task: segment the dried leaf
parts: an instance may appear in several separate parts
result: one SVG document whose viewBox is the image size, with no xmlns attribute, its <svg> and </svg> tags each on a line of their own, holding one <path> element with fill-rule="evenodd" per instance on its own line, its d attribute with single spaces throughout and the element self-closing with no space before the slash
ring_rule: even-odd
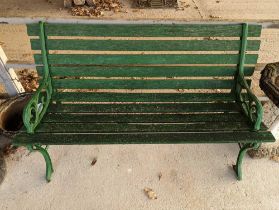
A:
<svg viewBox="0 0 279 210">
<path fill-rule="evenodd" d="M 26 92 L 31 92 L 35 90 L 35 89 L 39 87 L 38 80 L 39 78 L 35 71 L 29 71 L 28 69 L 24 69 L 18 72 L 19 79 Z"/>
<path fill-rule="evenodd" d="M 97 160 L 97 158 L 93 158 L 92 163 L 91 161 L 91 166 L 94 166 L 96 164 Z"/>
<path fill-rule="evenodd" d="M 121 11 L 122 6 L 119 0 L 87 0 L 87 3 L 89 6 L 83 5 L 85 6 L 76 6 L 70 9 L 73 16 L 87 16 L 91 17 L 96 16 L 94 17 L 99 17 L 104 15 L 104 11 L 112 11 L 116 13 Z M 88 3 L 89 1 L 91 3 L 89 4 Z"/>
<path fill-rule="evenodd" d="M 158 175 L 159 181 L 160 181 L 162 177 L 162 173 L 160 171 Z"/>
<path fill-rule="evenodd" d="M 270 157 L 270 160 L 272 160 L 276 162 L 279 162 L 279 156 L 275 155 L 274 155 Z"/>
<path fill-rule="evenodd" d="M 155 192 L 150 188 L 145 187 L 144 190 L 145 193 L 149 199 L 153 200 L 157 199 L 157 196 Z"/>
</svg>

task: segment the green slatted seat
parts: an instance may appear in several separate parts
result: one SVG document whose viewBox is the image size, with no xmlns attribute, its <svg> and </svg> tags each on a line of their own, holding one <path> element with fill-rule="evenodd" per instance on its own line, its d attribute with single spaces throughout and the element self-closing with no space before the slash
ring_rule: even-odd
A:
<svg viewBox="0 0 279 210">
<path fill-rule="evenodd" d="M 261 26 L 244 24 L 142 24 L 54 24 L 42 23 L 27 25 L 38 73 L 42 76 L 39 88 L 25 108 L 23 118 L 25 126 L 13 140 L 13 144 L 27 146 L 30 151 L 39 150 L 43 155 L 47 165 L 46 177 L 48 182 L 53 171 L 51 160 L 46 149 L 41 145 L 86 144 L 107 144 L 214 143 L 237 143 L 241 146 L 236 165 L 234 167 L 238 179 L 241 179 L 241 165 L 243 156 L 249 148 L 257 149 L 261 142 L 273 142 L 275 139 L 262 122 L 263 109 L 260 103 L 250 90 L 251 79 L 257 59 L 260 41 Z"/>
</svg>

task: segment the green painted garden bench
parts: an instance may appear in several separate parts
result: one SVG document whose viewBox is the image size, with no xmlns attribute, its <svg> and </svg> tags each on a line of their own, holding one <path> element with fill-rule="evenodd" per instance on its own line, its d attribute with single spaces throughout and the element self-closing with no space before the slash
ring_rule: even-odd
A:
<svg viewBox="0 0 279 210">
<path fill-rule="evenodd" d="M 30 151 L 40 151 L 46 160 L 46 178 L 49 182 L 53 169 L 50 157 L 44 145 L 125 144 L 174 144 L 197 143 L 236 143 L 240 145 L 240 151 L 234 169 L 239 180 L 242 176 L 241 167 L 243 157 L 248 149 L 257 149 L 262 142 L 272 142 L 276 140 L 262 123 L 263 110 L 260 102 L 250 90 L 251 79 L 258 56 L 261 29 L 261 25 L 234 24 L 71 24 L 41 23 L 27 25 L 37 69 L 42 78 L 38 89 L 24 109 L 23 120 L 25 126 L 13 140 L 14 145 L 26 146 Z"/>
</svg>

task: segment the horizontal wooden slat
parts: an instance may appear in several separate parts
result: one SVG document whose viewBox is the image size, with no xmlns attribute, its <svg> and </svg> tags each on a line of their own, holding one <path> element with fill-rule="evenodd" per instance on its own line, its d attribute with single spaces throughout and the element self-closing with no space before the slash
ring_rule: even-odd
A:
<svg viewBox="0 0 279 210">
<path fill-rule="evenodd" d="M 32 144 L 54 145 L 71 144 L 160 144 L 167 143 L 171 144 L 178 143 L 235 143 L 237 142 L 241 143 L 262 142 L 274 142 L 275 140 L 270 132 L 252 132 L 244 131 L 242 132 L 239 131 L 235 132 L 220 132 L 212 133 L 214 132 L 192 133 L 125 133 L 110 133 L 74 134 L 76 133 L 68 134 L 38 133 L 36 135 L 24 134 L 20 134 L 13 140 L 13 144 L 21 145 Z"/>
<path fill-rule="evenodd" d="M 56 89 L 231 89 L 234 84 L 234 80 L 205 80 L 207 79 L 201 80 L 147 80 L 117 79 L 75 79 L 53 79 L 52 85 Z M 247 80 L 250 86 L 251 81 Z"/>
<path fill-rule="evenodd" d="M 72 112 L 79 113 L 77 112 L 90 113 L 170 113 L 193 112 L 239 112 L 240 110 L 236 103 L 189 103 L 187 104 L 53 104 L 48 108 L 48 112 L 55 113 L 62 113 L 66 112 L 67 113 Z"/>
<path fill-rule="evenodd" d="M 230 93 L 108 93 L 74 92 L 54 92 L 52 98 L 54 101 L 69 102 L 75 102 L 77 101 L 82 102 L 86 101 L 91 102 L 201 102 L 224 101 L 235 101 L 235 95 Z"/>
<path fill-rule="evenodd" d="M 121 122 L 122 123 L 130 123 L 134 122 L 141 123 L 175 123 L 198 122 L 218 122 L 223 121 L 221 122 L 228 121 L 233 122 L 246 121 L 247 119 L 243 114 L 237 113 L 214 113 L 192 114 L 121 114 L 123 113 L 115 114 L 96 114 L 90 113 L 86 114 L 78 113 L 49 113 L 43 118 L 43 122 L 80 122 L 87 123 L 91 122 L 106 123 L 110 122 L 115 123 Z"/>
<path fill-rule="evenodd" d="M 241 48 L 241 40 L 73 40 L 49 39 L 47 42 L 48 46 L 48 50 L 79 50 L 102 51 L 239 51 Z M 248 40 L 247 45 L 247 51 L 259 51 L 260 42 L 259 40 Z M 41 48 L 40 39 L 31 39 L 31 48 L 34 50 L 40 50 Z"/>
<path fill-rule="evenodd" d="M 147 64 L 235 64 L 239 63 L 239 54 L 135 54 L 133 55 L 121 54 L 67 54 L 51 54 L 48 56 L 49 60 L 49 64 L 53 65 L 56 64 L 71 64 L 102 65 L 127 65 L 132 64 L 136 65 Z M 255 64 L 257 61 L 258 55 L 254 54 L 247 54 L 246 57 L 245 64 Z M 36 64 L 42 64 L 42 58 L 41 54 L 35 54 L 34 56 Z"/>
<path fill-rule="evenodd" d="M 220 66 L 136 66 L 138 67 L 132 66 L 121 67 L 111 66 L 109 67 L 103 66 L 57 66 L 51 66 L 50 69 L 52 77 L 59 76 L 82 76 L 107 77 L 199 77 L 222 76 L 235 76 L 238 67 Z M 254 71 L 254 67 L 245 67 L 244 70 L 245 76 L 251 76 Z M 43 71 L 43 66 L 38 66 L 37 71 L 41 76 Z"/>
<path fill-rule="evenodd" d="M 81 36 L 112 37 L 240 37 L 242 34 L 242 24 L 46 24 L 45 28 L 47 36 Z M 261 32 L 261 25 L 249 25 L 248 37 L 259 37 Z M 39 36 L 39 24 L 27 24 L 27 31 L 29 36 Z"/>
<path fill-rule="evenodd" d="M 114 133 L 125 132 L 129 133 L 134 132 L 194 132 L 201 131 L 199 132 L 210 131 L 212 132 L 217 131 L 250 131 L 252 127 L 248 122 L 242 121 L 244 122 L 237 122 L 233 123 L 229 122 L 222 122 L 208 123 L 204 122 L 192 123 L 175 123 L 171 124 L 159 123 L 154 124 L 152 123 L 94 123 L 43 123 L 36 129 L 36 133 L 41 132 L 64 133 Z M 264 124 L 263 126 L 264 130 L 265 128 Z"/>
</svg>

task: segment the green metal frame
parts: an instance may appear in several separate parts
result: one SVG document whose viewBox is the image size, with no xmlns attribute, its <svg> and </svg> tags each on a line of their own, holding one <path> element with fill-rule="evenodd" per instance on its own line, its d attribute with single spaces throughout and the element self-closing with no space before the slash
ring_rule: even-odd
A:
<svg viewBox="0 0 279 210">
<path fill-rule="evenodd" d="M 242 45 L 241 47 L 240 58 L 238 74 L 236 77 L 236 83 L 235 87 L 236 101 L 240 106 L 242 109 L 244 113 L 249 119 L 253 127 L 253 131 L 258 131 L 260 128 L 262 120 L 263 113 L 263 109 L 261 104 L 259 100 L 257 98 L 252 92 L 244 77 L 244 68 L 246 51 L 247 43 L 248 29 L 248 25 L 249 24 L 245 23 L 243 25 L 243 29 L 241 41 Z"/>
<path fill-rule="evenodd" d="M 42 52 L 43 64 L 44 68 L 42 81 L 39 87 L 28 103 L 25 107 L 23 111 L 23 121 L 27 131 L 27 133 L 33 134 L 36 128 L 39 124 L 45 113 L 51 100 L 52 93 L 53 91 L 51 78 L 49 70 L 47 43 L 46 45 L 47 40 L 45 32 L 45 25 L 43 22 L 39 22 L 40 30 L 41 54 Z M 35 144 L 33 145 L 26 145 L 26 146 L 30 152 L 39 151 L 43 156 L 45 160 L 46 164 L 46 179 L 48 182 L 51 180 L 51 176 L 54 170 L 52 164 L 51 159 L 47 151 L 47 145 L 45 149 L 40 144 Z"/>
<path fill-rule="evenodd" d="M 242 28 L 241 47 L 239 64 L 238 73 L 235 78 L 236 82 L 235 87 L 236 101 L 239 105 L 244 113 L 249 119 L 251 123 L 253 132 L 260 130 L 261 122 L 262 122 L 263 110 L 262 106 L 260 102 L 257 98 L 252 92 L 249 86 L 244 77 L 244 70 L 246 50 L 247 46 L 248 28 L 248 24 L 244 23 Z M 258 149 L 261 143 L 249 143 L 243 145 L 239 144 L 240 146 L 240 150 L 238 156 L 236 165 L 233 165 L 233 168 L 236 173 L 238 181 L 242 179 L 242 170 L 241 168 L 244 156 L 249 149 Z"/>
<path fill-rule="evenodd" d="M 31 152 L 35 151 L 39 151 L 43 156 L 45 160 L 46 166 L 46 179 L 49 183 L 51 180 L 51 176 L 54 171 L 53 169 L 52 162 L 50 156 L 47 151 L 47 145 L 44 149 L 41 145 L 37 144 L 33 144 L 35 145 L 27 145 L 27 149 Z"/>
<path fill-rule="evenodd" d="M 43 22 L 39 22 L 40 28 L 40 33 L 41 51 L 43 60 L 44 70 L 43 78 L 41 83 L 39 87 L 28 103 L 25 107 L 23 113 L 23 121 L 28 133 L 34 133 L 35 129 L 39 124 L 45 113 L 51 100 L 52 93 L 53 91 L 50 73 L 49 74 L 48 53 L 46 42 L 45 27 Z"/>
<path fill-rule="evenodd" d="M 240 147 L 240 150 L 237 158 L 237 162 L 236 165 L 233 165 L 233 168 L 236 174 L 238 180 L 242 180 L 242 164 L 244 156 L 249 149 L 258 149 L 260 145 L 260 143 L 247 143 L 249 144 L 244 144 L 244 145 Z"/>
</svg>

